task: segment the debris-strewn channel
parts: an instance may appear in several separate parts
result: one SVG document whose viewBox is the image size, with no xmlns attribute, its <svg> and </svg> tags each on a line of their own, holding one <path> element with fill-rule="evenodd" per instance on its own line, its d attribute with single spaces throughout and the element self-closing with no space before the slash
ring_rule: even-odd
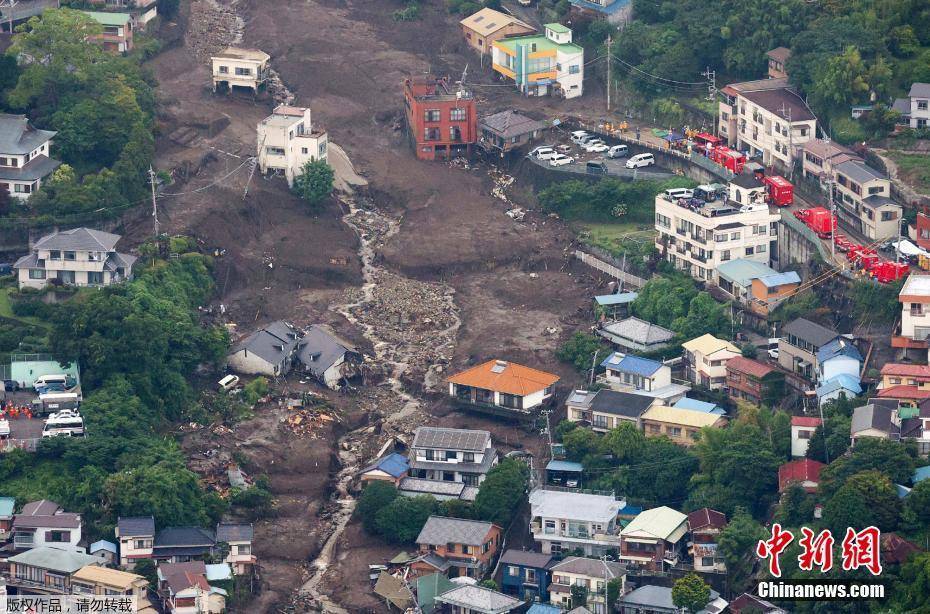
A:
<svg viewBox="0 0 930 614">
<path fill-rule="evenodd" d="M 377 251 L 399 227 L 400 221 L 377 209 L 372 201 L 353 192 L 351 177 L 340 199 L 349 212 L 342 219 L 359 235 L 359 254 L 363 264 L 364 285 L 346 292 L 346 303 L 332 305 L 331 309 L 341 314 L 361 329 L 374 348 L 373 362 L 384 378 L 382 387 L 362 389 L 356 401 L 370 418 L 369 425 L 349 432 L 339 440 L 338 450 L 341 467 L 336 477 L 334 498 L 338 508 L 329 519 L 329 533 L 319 554 L 312 564 L 312 575 L 299 590 L 294 599 L 303 607 L 338 613 L 347 611 L 328 598 L 323 584 L 326 571 L 333 560 L 337 544 L 351 518 L 356 502 L 349 489 L 358 470 L 369 460 L 385 437 L 408 434 L 426 419 L 418 399 L 404 388 L 403 379 L 422 381 L 425 390 L 434 387 L 443 368 L 451 359 L 460 322 L 452 289 L 441 284 L 413 280 L 389 271 L 378 264 Z M 354 174 L 350 166 L 345 172 Z"/>
</svg>

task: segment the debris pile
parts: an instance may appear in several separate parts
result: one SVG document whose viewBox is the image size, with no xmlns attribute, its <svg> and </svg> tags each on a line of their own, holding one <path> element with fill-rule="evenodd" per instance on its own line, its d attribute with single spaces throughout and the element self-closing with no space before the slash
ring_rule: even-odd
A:
<svg viewBox="0 0 930 614">
<path fill-rule="evenodd" d="M 188 34 L 185 39 L 187 43 L 200 63 L 208 63 L 211 56 L 224 49 L 241 41 L 244 29 L 244 23 L 235 10 L 238 0 L 233 0 L 227 3 L 223 0 L 194 0 L 191 5 L 191 15 Z"/>
<path fill-rule="evenodd" d="M 503 172 L 496 168 L 491 168 L 488 173 L 489 176 L 494 184 L 494 186 L 491 191 L 491 195 L 509 204 L 511 202 L 506 193 L 506 189 L 514 183 L 515 179 L 516 178 Z"/>
<path fill-rule="evenodd" d="M 266 89 L 276 103 L 283 104 L 290 104 L 294 101 L 295 96 L 284 83 L 281 77 L 273 68 L 269 67 L 267 71 Z"/>
<path fill-rule="evenodd" d="M 301 407 L 293 411 L 283 419 L 284 427 L 292 433 L 300 437 L 318 437 L 320 428 L 337 419 L 332 414 Z"/>
</svg>

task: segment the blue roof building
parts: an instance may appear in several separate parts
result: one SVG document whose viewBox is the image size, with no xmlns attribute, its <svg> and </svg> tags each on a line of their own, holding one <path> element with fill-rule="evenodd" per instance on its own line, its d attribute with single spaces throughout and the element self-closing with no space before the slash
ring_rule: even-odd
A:
<svg viewBox="0 0 930 614">
<path fill-rule="evenodd" d="M 527 610 L 526 614 L 561 614 L 562 611 L 559 607 L 547 604 L 536 603 Z"/>
<path fill-rule="evenodd" d="M 8 519 L 12 517 L 14 513 L 15 503 L 15 498 L 11 497 L 0 497 L 0 518 L 4 518 Z"/>
<path fill-rule="evenodd" d="M 528 602 L 533 602 L 537 596 L 542 601 L 549 601 L 549 585 L 551 577 L 549 567 L 552 562 L 552 556 L 548 554 L 512 549 L 508 549 L 500 557 L 499 565 L 501 572 L 501 592 Z"/>
<path fill-rule="evenodd" d="M 409 462 L 407 458 L 395 452 L 383 457 L 361 471 L 361 477 L 362 481 L 375 480 L 381 480 L 398 482 L 402 478 L 406 476 L 409 470 Z"/>
<path fill-rule="evenodd" d="M 794 271 L 787 271 L 789 272 L 778 273 L 757 278 L 767 288 L 779 287 L 784 285 L 801 282 L 800 275 Z"/>
<path fill-rule="evenodd" d="M 555 485 L 575 487 L 579 486 L 582 477 L 583 467 L 581 463 L 559 460 L 551 460 L 546 467 L 546 482 Z"/>
<path fill-rule="evenodd" d="M 715 404 L 685 397 L 676 402 L 673 406 L 678 409 L 684 409 L 719 415 L 725 415 L 725 410 L 719 406 Z"/>
<path fill-rule="evenodd" d="M 623 293 L 595 296 L 595 300 L 599 306 L 609 306 L 632 303 L 638 296 L 638 293 L 634 292 Z"/>
<path fill-rule="evenodd" d="M 816 355 L 819 362 L 822 363 L 836 357 L 846 357 L 854 359 L 861 362 L 863 358 L 857 347 L 850 341 L 844 338 L 838 338 L 831 341 L 819 349 Z"/>
<path fill-rule="evenodd" d="M 664 366 L 661 362 L 631 355 L 626 355 L 616 352 L 602 361 L 601 366 L 622 373 L 628 373 L 638 375 L 642 377 L 649 377 L 655 373 Z"/>
<path fill-rule="evenodd" d="M 912 483 L 915 485 L 920 482 L 929 478 L 930 478 L 930 466 L 923 466 L 925 467 L 920 467 L 915 470 L 912 477 Z"/>
</svg>

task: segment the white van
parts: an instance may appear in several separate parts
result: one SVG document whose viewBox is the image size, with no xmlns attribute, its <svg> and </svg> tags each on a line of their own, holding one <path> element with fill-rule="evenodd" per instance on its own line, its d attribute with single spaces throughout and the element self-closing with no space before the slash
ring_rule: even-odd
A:
<svg viewBox="0 0 930 614">
<path fill-rule="evenodd" d="M 238 376 L 230 374 L 224 377 L 218 382 L 218 386 L 221 391 L 229 391 L 237 386 L 240 380 Z"/>
<path fill-rule="evenodd" d="M 626 168 L 631 169 L 645 167 L 656 164 L 653 153 L 643 153 L 632 156 L 625 164 Z"/>
<path fill-rule="evenodd" d="M 63 374 L 54 374 L 50 375 L 43 375 L 38 377 L 33 384 L 33 388 L 37 390 L 40 388 L 52 385 L 57 385 L 66 388 L 68 387 L 69 379 L 67 375 Z"/>
<path fill-rule="evenodd" d="M 61 435 L 76 437 L 84 435 L 84 424 L 83 419 L 77 411 L 73 410 L 64 410 L 51 414 L 45 422 L 42 433 L 42 438 L 53 437 Z"/>
<path fill-rule="evenodd" d="M 615 145 L 610 148 L 607 153 L 607 157 L 612 159 L 617 158 L 625 157 L 629 154 L 629 150 L 627 145 L 621 144 L 619 145 Z"/>
<path fill-rule="evenodd" d="M 674 201 L 684 198 L 692 198 L 694 195 L 694 190 L 685 188 L 671 188 L 664 191 L 667 200 Z"/>
<path fill-rule="evenodd" d="M 571 133 L 571 138 L 572 142 L 578 144 L 584 139 L 591 137 L 592 135 L 586 131 L 582 130 L 578 130 L 580 131 L 575 131 Z"/>
</svg>

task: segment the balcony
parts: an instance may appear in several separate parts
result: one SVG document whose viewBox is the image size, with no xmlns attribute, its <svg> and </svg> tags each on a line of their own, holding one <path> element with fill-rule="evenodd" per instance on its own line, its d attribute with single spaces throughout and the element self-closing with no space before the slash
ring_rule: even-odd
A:
<svg viewBox="0 0 930 614">
<path fill-rule="evenodd" d="M 693 233 L 689 235 L 691 239 L 701 244 L 702 244 L 706 245 L 707 241 L 705 237 Z"/>
</svg>

